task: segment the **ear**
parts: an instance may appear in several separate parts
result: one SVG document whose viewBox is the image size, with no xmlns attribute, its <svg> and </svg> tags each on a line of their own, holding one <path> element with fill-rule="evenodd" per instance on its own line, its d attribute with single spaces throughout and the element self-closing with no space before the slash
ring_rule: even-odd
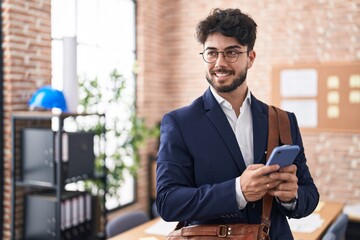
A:
<svg viewBox="0 0 360 240">
<path fill-rule="evenodd" d="M 251 50 L 248 55 L 248 68 L 249 70 L 252 66 L 255 60 L 256 56 L 256 52 L 253 50 Z"/>
</svg>

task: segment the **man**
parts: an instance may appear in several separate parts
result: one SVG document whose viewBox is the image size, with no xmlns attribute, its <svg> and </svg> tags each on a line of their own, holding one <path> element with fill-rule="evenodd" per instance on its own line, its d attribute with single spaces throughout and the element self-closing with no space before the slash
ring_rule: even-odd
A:
<svg viewBox="0 0 360 240">
<path fill-rule="evenodd" d="M 165 115 L 162 120 L 160 144 L 157 163 L 157 208 L 162 218 L 168 221 L 185 221 L 187 225 L 202 224 L 260 223 L 263 203 L 262 198 L 267 193 L 274 197 L 271 214 L 271 222 L 270 235 L 271 239 L 293 239 L 286 217 L 299 218 L 309 215 L 317 206 L 319 195 L 306 163 L 303 145 L 296 118 L 293 113 L 288 113 L 291 129 L 292 143 L 300 146 L 300 152 L 292 165 L 279 169 L 279 165 L 265 166 L 268 130 L 268 107 L 252 95 L 247 85 L 246 74 L 254 62 L 256 54 L 253 48 L 256 37 L 256 24 L 251 17 L 243 13 L 238 9 L 214 9 L 210 15 L 197 25 L 197 38 L 204 50 L 201 54 L 205 63 L 205 74 L 210 86 L 202 97 L 195 100 L 191 105 L 171 112 Z"/>
</svg>

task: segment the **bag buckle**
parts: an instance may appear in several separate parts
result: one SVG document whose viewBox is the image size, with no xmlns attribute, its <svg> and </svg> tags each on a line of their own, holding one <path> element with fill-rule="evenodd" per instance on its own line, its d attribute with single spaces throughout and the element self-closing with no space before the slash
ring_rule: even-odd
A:
<svg viewBox="0 0 360 240">
<path fill-rule="evenodd" d="M 269 235 L 270 226 L 268 224 L 262 223 L 261 223 L 260 229 L 262 234 L 266 233 L 264 234 Z"/>
<path fill-rule="evenodd" d="M 217 231 L 217 236 L 221 238 L 224 238 L 231 234 L 231 228 L 230 228 L 226 225 L 219 225 Z"/>
</svg>

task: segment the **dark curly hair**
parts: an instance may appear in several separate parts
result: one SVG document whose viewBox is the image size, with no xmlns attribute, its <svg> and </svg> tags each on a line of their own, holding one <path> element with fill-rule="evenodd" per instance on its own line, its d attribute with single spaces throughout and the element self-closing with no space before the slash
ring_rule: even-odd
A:
<svg viewBox="0 0 360 240">
<path fill-rule="evenodd" d="M 230 37 L 235 37 L 241 45 L 248 46 L 248 51 L 252 50 L 254 46 L 256 38 L 256 31 L 257 25 L 253 19 L 249 15 L 242 13 L 240 9 L 228 9 L 222 10 L 217 8 L 212 10 L 209 16 L 204 20 L 199 23 L 196 28 L 196 36 L 198 41 L 202 44 L 204 44 L 208 36 L 215 33 L 220 33 L 225 36 Z"/>
</svg>

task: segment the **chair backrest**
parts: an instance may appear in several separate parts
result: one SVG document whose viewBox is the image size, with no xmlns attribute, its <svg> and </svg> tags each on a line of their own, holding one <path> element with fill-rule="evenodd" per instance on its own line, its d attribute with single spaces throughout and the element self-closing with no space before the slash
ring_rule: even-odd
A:
<svg viewBox="0 0 360 240">
<path fill-rule="evenodd" d="M 335 234 L 331 232 L 327 231 L 325 235 L 323 236 L 321 240 L 337 240 Z"/>
<path fill-rule="evenodd" d="M 335 236 L 336 239 L 339 240 L 345 239 L 345 233 L 347 228 L 348 222 L 348 215 L 344 213 L 343 213 L 339 215 L 336 220 L 332 223 L 327 232 L 332 232 Z"/>
<path fill-rule="evenodd" d="M 150 220 L 149 216 L 144 212 L 142 211 L 134 211 L 132 212 L 126 213 L 122 215 L 116 217 L 108 221 L 106 225 L 106 233 L 108 238 L 112 237 L 116 235 L 126 231 Z"/>
<path fill-rule="evenodd" d="M 154 218 L 159 216 L 159 214 L 157 208 L 155 200 L 152 205 L 152 210 L 151 208 L 152 213 L 152 217 Z"/>
</svg>

